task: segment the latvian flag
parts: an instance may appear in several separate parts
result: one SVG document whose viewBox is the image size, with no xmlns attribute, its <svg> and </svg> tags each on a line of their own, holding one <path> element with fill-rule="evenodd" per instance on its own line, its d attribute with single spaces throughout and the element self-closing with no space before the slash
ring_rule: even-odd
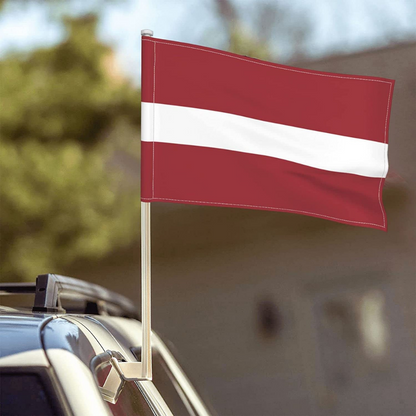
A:
<svg viewBox="0 0 416 416">
<path fill-rule="evenodd" d="M 213 49 L 143 36 L 142 43 L 142 202 L 156 201 L 279 211 L 302 214 L 354 225 L 386 230 L 386 216 L 382 201 L 382 190 L 388 167 L 387 159 L 389 119 L 394 81 L 375 77 L 345 75 L 306 70 L 271 63 Z"/>
</svg>

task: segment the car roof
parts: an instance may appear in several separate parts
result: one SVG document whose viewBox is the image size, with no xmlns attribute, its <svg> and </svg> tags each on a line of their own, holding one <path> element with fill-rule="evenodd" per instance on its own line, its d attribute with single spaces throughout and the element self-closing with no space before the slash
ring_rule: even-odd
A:
<svg viewBox="0 0 416 416">
<path fill-rule="evenodd" d="M 2 341 L 0 348 L 0 358 L 10 355 L 33 350 L 41 349 L 42 345 L 40 335 L 41 328 L 45 320 L 47 320 L 47 316 L 40 314 L 27 313 L 19 311 L 14 312 L 0 312 L 0 332 Z"/>
<path fill-rule="evenodd" d="M 0 358 L 33 350 L 58 348 L 67 350 L 76 355 L 88 365 L 92 355 L 85 355 L 85 349 L 92 349 L 96 355 L 106 350 L 117 350 L 125 356 L 131 356 L 130 347 L 134 347 L 128 339 L 115 329 L 121 321 L 135 322 L 134 331 L 140 334 L 140 322 L 127 318 L 106 316 L 103 320 L 100 316 L 80 314 L 47 314 L 17 310 L 9 311 L 0 310 L 0 332 L 2 341 L 0 345 Z M 140 342 L 135 342 L 136 346 L 140 346 Z"/>
</svg>

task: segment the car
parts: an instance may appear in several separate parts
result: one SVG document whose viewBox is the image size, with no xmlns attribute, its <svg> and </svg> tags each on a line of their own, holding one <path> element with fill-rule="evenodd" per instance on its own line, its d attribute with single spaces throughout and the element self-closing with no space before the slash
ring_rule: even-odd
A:
<svg viewBox="0 0 416 416">
<path fill-rule="evenodd" d="M 76 279 L 52 274 L 38 276 L 36 283 L 0 283 L 0 294 L 7 295 L 6 300 L 13 299 L 15 304 L 23 296 L 34 295 L 33 308 L 27 309 L 8 305 L 0 307 L 0 412 L 1 416 L 14 415 L 46 416 L 51 415 L 98 416 L 115 415 L 119 416 L 148 415 L 166 416 L 175 415 L 209 416 L 215 412 L 204 401 L 178 363 L 171 351 L 156 333 L 151 334 L 153 376 L 152 380 L 127 381 L 120 372 L 120 363 L 140 362 L 142 333 L 142 327 L 134 305 L 130 300 L 103 287 Z"/>
</svg>

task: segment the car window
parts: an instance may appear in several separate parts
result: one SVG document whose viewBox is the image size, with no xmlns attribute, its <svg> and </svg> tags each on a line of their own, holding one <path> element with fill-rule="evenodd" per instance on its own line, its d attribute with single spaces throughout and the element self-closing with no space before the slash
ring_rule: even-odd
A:
<svg viewBox="0 0 416 416">
<path fill-rule="evenodd" d="M 153 377 L 152 381 L 162 396 L 174 415 L 195 416 L 196 414 L 186 395 L 177 381 L 171 372 L 165 361 L 159 352 L 153 350 L 153 360 L 152 364 L 153 370 Z"/>
<path fill-rule="evenodd" d="M 152 381 L 155 386 L 174 415 L 187 416 L 194 416 L 198 415 L 182 388 L 169 368 L 162 355 L 156 349 L 152 349 Z M 131 351 L 139 362 L 141 359 L 141 347 L 135 347 L 131 349 Z"/>
<path fill-rule="evenodd" d="M 110 410 L 114 416 L 138 415 L 142 416 L 154 416 L 154 414 L 147 403 L 142 394 L 139 390 L 137 386 L 134 382 L 126 382 L 120 394 L 116 403 L 114 404 L 107 402 Z"/>
<path fill-rule="evenodd" d="M 55 399 L 51 397 L 51 393 L 45 386 L 40 375 L 35 373 L 6 373 L 2 372 L 0 375 L 0 414 L 3 416 L 17 416 L 30 414 L 32 416 L 54 416 L 62 414 L 62 411 L 59 409 Z"/>
</svg>

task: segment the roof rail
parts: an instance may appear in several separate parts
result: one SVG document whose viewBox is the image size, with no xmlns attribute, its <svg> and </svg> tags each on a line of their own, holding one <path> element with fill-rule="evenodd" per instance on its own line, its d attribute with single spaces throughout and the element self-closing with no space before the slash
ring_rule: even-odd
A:
<svg viewBox="0 0 416 416">
<path fill-rule="evenodd" d="M 34 294 L 36 289 L 36 287 L 35 283 L 31 282 L 25 282 L 23 283 L 19 282 L 17 283 L 0 283 L 0 294 L 6 294 L 10 295 L 15 294 Z"/>
<path fill-rule="evenodd" d="M 0 293 L 9 294 L 15 294 L 34 293 L 35 297 L 33 309 L 34 312 L 65 313 L 66 311 L 61 307 L 60 297 L 73 296 L 82 300 L 86 300 L 86 307 L 84 313 L 118 315 L 138 319 L 137 309 L 131 300 L 121 295 L 96 284 L 86 282 L 78 279 L 52 274 L 44 274 L 38 276 L 36 280 L 36 285 L 33 283 L 6 283 L 0 284 Z M 111 313 L 115 311 L 119 313 Z"/>
</svg>

